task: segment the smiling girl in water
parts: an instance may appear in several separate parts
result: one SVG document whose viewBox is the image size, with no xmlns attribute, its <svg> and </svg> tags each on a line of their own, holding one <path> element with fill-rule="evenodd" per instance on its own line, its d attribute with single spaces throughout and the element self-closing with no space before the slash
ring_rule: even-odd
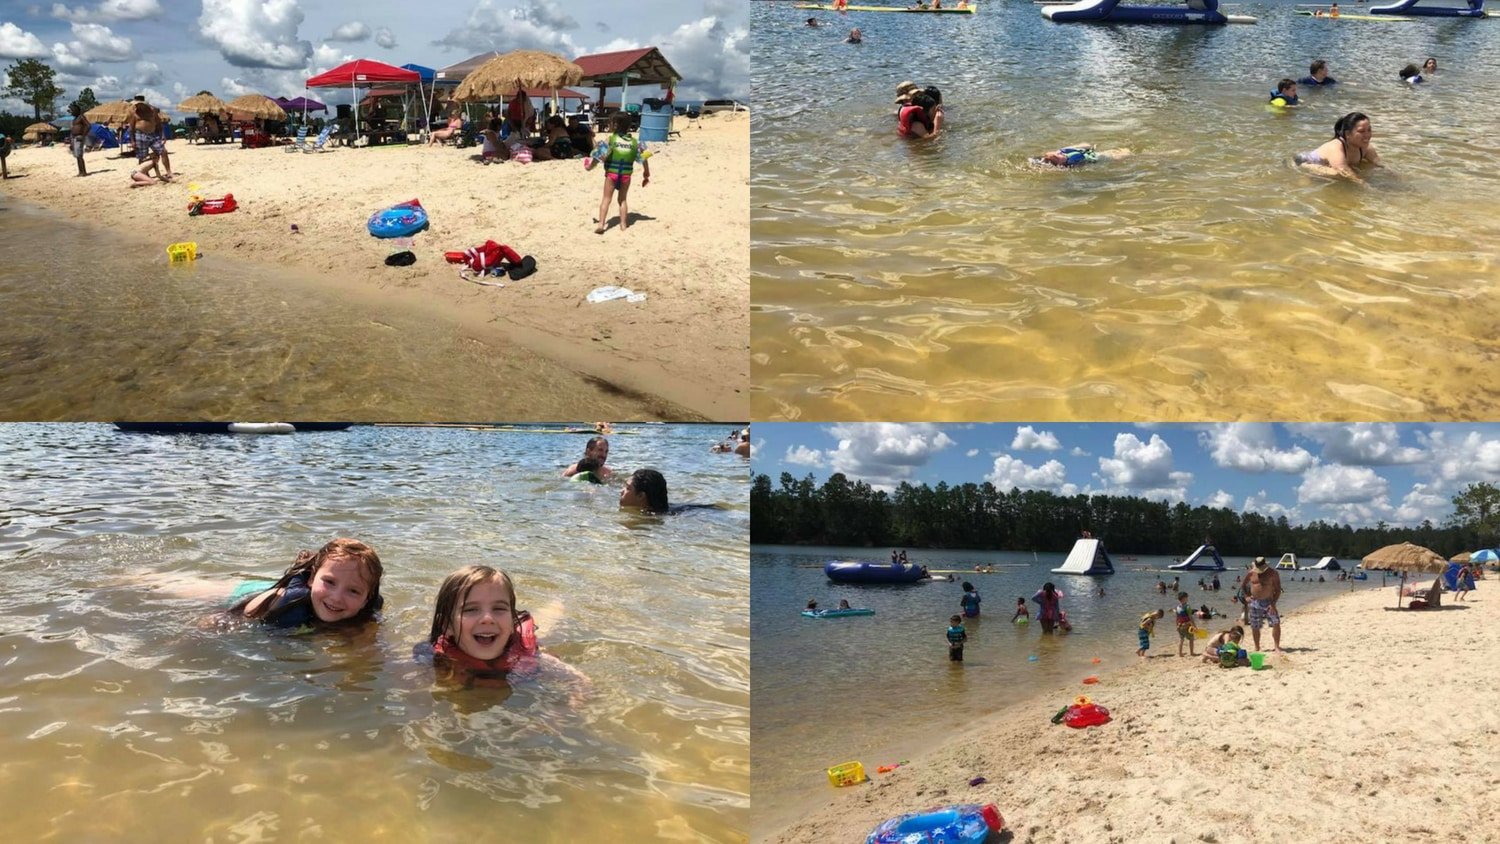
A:
<svg viewBox="0 0 1500 844">
<path fill-rule="evenodd" d="M 472 676 L 534 676 L 541 666 L 534 623 L 529 612 L 517 610 L 514 584 L 507 573 L 487 566 L 471 565 L 458 570 L 447 576 L 440 587 L 429 636 L 435 664 Z"/>
<path fill-rule="evenodd" d="M 376 551 L 365 543 L 349 538 L 331 540 L 316 552 L 304 551 L 277 581 L 249 581 L 240 585 L 230 597 L 229 615 L 255 620 L 279 628 L 360 623 L 371 620 L 384 603 L 379 591 L 383 569 Z"/>
</svg>

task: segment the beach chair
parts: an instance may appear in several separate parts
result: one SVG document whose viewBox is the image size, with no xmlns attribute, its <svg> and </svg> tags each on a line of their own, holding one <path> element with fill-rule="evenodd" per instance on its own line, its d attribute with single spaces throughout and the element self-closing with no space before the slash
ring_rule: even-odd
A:
<svg viewBox="0 0 1500 844">
<path fill-rule="evenodd" d="M 307 142 L 307 127 L 305 124 L 298 127 L 295 138 L 292 143 L 284 148 L 284 151 L 289 153 L 310 151 Z"/>
<path fill-rule="evenodd" d="M 315 140 L 310 143 L 305 144 L 301 147 L 302 151 L 309 153 L 321 152 L 325 152 L 331 149 L 328 145 L 334 129 L 334 124 L 330 123 L 325 125 L 318 135 Z"/>
<path fill-rule="evenodd" d="M 1441 595 L 1443 591 L 1440 575 L 1428 588 L 1410 588 L 1408 594 L 1411 599 L 1408 609 L 1433 609 L 1441 607 Z"/>
</svg>

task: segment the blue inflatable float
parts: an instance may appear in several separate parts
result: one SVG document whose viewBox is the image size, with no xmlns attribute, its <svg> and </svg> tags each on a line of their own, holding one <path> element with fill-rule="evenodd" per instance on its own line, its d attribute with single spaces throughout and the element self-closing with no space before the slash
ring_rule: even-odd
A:
<svg viewBox="0 0 1500 844">
<path fill-rule="evenodd" d="M 914 565 L 896 565 L 864 562 L 830 561 L 824 566 L 825 574 L 830 580 L 839 583 L 890 584 L 915 583 L 927 576 L 922 566 Z"/>
<path fill-rule="evenodd" d="M 982 844 L 992 832 L 1002 831 L 1004 822 L 995 804 L 966 804 L 901 815 L 883 822 L 872 831 L 865 844 Z"/>
<path fill-rule="evenodd" d="M 867 608 L 852 608 L 848 609 L 804 610 L 800 615 L 811 618 L 837 618 L 875 615 L 875 610 Z"/>
<path fill-rule="evenodd" d="M 367 224 L 370 234 L 378 238 L 391 238 L 408 236 L 426 229 L 429 223 L 427 214 L 416 198 L 412 200 L 378 211 L 371 215 Z"/>
</svg>

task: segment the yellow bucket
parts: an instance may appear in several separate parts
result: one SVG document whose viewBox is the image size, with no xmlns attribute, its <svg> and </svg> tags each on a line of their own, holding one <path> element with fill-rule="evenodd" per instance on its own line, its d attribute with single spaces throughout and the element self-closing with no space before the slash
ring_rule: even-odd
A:
<svg viewBox="0 0 1500 844">
<path fill-rule="evenodd" d="M 196 242 L 182 242 L 175 243 L 167 247 L 167 252 L 169 256 L 169 263 L 183 263 L 190 262 L 196 259 Z"/>
<path fill-rule="evenodd" d="M 865 781 L 866 778 L 862 763 L 855 761 L 838 765 L 827 769 L 827 775 L 831 784 L 836 787 L 850 786 Z"/>
<path fill-rule="evenodd" d="M 1208 636 L 1208 631 L 1204 628 L 1198 628 L 1194 627 L 1192 632 L 1195 638 L 1200 639 L 1206 639 Z"/>
</svg>

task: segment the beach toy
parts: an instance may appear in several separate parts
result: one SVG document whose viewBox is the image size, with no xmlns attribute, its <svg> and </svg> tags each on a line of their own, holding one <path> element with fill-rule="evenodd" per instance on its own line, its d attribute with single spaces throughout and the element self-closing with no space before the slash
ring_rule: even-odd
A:
<svg viewBox="0 0 1500 844">
<path fill-rule="evenodd" d="M 1257 652 L 1249 654 L 1250 667 L 1254 670 L 1263 670 L 1265 659 L 1266 654 L 1261 652 Z"/>
<path fill-rule="evenodd" d="M 878 766 L 877 769 L 877 773 L 884 774 L 889 773 L 902 766 L 904 762 L 893 763 L 893 764 Z"/>
<path fill-rule="evenodd" d="M 1035 662 L 1039 660 L 1039 656 L 1033 655 L 1028 657 L 1028 662 Z"/>
<path fill-rule="evenodd" d="M 296 234 L 300 233 L 300 230 L 298 224 L 292 223 L 290 226 L 291 233 Z"/>
<path fill-rule="evenodd" d="M 883 821 L 867 837 L 866 844 L 982 844 L 992 832 L 1001 832 L 1004 827 L 1004 820 L 995 804 L 964 804 L 945 807 L 936 807 L 923 812 L 905 814 Z"/>
<path fill-rule="evenodd" d="M 1198 639 L 1206 639 L 1208 636 L 1208 631 L 1204 628 L 1193 627 L 1192 632 L 1193 636 Z"/>
<path fill-rule="evenodd" d="M 969 787 L 975 787 L 988 782 L 987 778 L 983 776 L 977 776 L 969 780 Z"/>
<path fill-rule="evenodd" d="M 1063 718 L 1063 723 L 1072 728 L 1078 729 L 1105 724 L 1112 720 L 1109 711 L 1105 708 L 1093 703 L 1085 696 L 1080 696 L 1073 705 L 1069 706 Z"/>
<path fill-rule="evenodd" d="M 203 199 L 194 195 L 188 207 L 190 216 L 223 214 L 235 211 L 237 207 L 237 203 L 232 194 L 227 194 L 223 197 L 218 199 Z"/>
<path fill-rule="evenodd" d="M 370 235 L 380 238 L 389 238 L 409 236 L 427 228 L 429 224 L 428 216 L 417 198 L 373 213 L 366 224 Z"/>
<path fill-rule="evenodd" d="M 875 615 L 875 610 L 866 608 L 851 608 L 849 609 L 807 610 L 802 611 L 801 616 L 812 618 L 836 618 Z"/>
<path fill-rule="evenodd" d="M 196 258 L 196 251 L 197 247 L 196 242 L 180 242 L 169 245 L 167 249 L 170 264 L 193 262 Z"/>
<path fill-rule="evenodd" d="M 831 784 L 836 787 L 845 787 L 863 782 L 867 779 L 862 764 L 857 761 L 837 765 L 827 770 L 827 775 Z"/>
<path fill-rule="evenodd" d="M 1086 685 L 1091 685 L 1099 683 L 1099 678 L 1096 676 L 1090 676 L 1085 678 L 1082 682 Z"/>
<path fill-rule="evenodd" d="M 1029 617 L 1023 616 L 1018 618 L 1014 619 L 1014 623 L 1018 625 L 1025 625 L 1029 624 Z"/>
<path fill-rule="evenodd" d="M 1092 659 L 1092 663 L 1095 664 L 1100 664 L 1101 662 L 1101 658 L 1097 657 L 1096 657 Z"/>
</svg>

